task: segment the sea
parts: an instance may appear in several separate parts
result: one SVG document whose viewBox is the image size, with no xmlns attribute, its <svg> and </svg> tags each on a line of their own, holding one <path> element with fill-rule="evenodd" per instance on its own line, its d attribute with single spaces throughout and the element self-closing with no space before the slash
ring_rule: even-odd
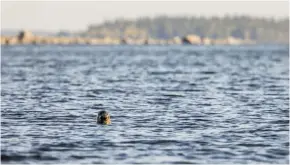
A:
<svg viewBox="0 0 290 165">
<path fill-rule="evenodd" d="M 1 50 L 1 163 L 6 164 L 64 164 L 68 163 L 87 164 L 114 164 L 118 163 L 129 164 L 137 163 L 194 164 L 236 163 L 265 164 L 289 164 L 289 45 L 240 45 L 232 46 L 164 45 L 39 45 L 22 45 L 8 46 L 2 45 Z M 111 125 L 100 125 L 96 123 L 97 113 L 103 109 L 111 115 Z"/>
</svg>

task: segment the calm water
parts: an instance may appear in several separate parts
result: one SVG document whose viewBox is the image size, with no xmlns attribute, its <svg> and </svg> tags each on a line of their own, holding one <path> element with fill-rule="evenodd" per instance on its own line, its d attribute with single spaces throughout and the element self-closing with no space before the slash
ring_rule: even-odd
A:
<svg viewBox="0 0 290 165">
<path fill-rule="evenodd" d="M 239 47 L 215 46 L 209 47 L 199 46 L 14 46 L 2 46 L 1 91 L 1 153 L 2 163 L 285 163 L 289 163 L 289 69 L 289 46 L 249 46 Z M 112 124 L 107 126 L 96 125 L 96 114 L 101 110 L 106 110 L 111 114 Z"/>
</svg>

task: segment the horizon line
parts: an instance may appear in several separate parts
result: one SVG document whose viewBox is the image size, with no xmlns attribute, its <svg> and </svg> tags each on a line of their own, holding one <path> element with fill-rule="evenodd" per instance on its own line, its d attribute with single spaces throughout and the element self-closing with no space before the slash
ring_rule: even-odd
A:
<svg viewBox="0 0 290 165">
<path fill-rule="evenodd" d="M 242 14 L 238 14 L 236 13 L 234 14 L 227 13 L 222 16 L 216 15 L 209 15 L 211 16 L 203 15 L 189 15 L 177 14 L 173 15 L 167 14 L 162 14 L 154 16 L 139 16 L 134 18 L 126 17 L 117 17 L 110 19 L 106 19 L 98 23 L 87 23 L 87 28 L 92 25 L 95 26 L 101 25 L 108 22 L 113 22 L 118 20 L 131 21 L 136 21 L 139 19 L 146 19 L 146 18 L 150 19 L 154 19 L 162 17 L 175 18 L 204 18 L 208 19 L 215 18 L 223 19 L 228 17 L 230 18 L 234 18 L 247 17 L 253 19 L 261 19 L 269 21 L 272 20 L 279 21 L 283 21 L 287 18 L 289 22 L 289 15 L 285 16 L 273 17 L 275 16 L 261 16 Z M 13 32 L 25 30 L 44 33 L 56 33 L 62 31 L 64 31 L 74 33 L 85 31 L 86 29 L 71 30 L 67 29 L 61 29 L 61 28 L 53 30 L 47 29 L 43 29 L 23 28 L 2 28 L 2 25 L 1 27 L 1 34 L 2 36 L 2 31 L 13 31 Z"/>
</svg>

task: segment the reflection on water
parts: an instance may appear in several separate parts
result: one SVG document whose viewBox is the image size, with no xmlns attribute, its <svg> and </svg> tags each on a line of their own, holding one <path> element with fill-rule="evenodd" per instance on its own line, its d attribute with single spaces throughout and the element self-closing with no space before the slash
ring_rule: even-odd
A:
<svg viewBox="0 0 290 165">
<path fill-rule="evenodd" d="M 289 94 L 289 67 L 288 46 L 247 46 L 241 47 L 215 46 L 209 47 L 199 46 L 14 46 L 2 46 L 1 73 L 1 114 L 1 153 L 2 163 L 285 163 L 289 163 Z M 99 110 L 105 110 L 111 113 L 112 124 L 107 126 L 97 125 L 95 118 Z"/>
</svg>

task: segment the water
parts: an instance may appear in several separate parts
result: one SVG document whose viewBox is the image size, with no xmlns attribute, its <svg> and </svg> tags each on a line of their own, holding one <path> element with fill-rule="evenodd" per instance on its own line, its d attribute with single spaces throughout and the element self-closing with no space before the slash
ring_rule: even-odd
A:
<svg viewBox="0 0 290 165">
<path fill-rule="evenodd" d="M 289 69 L 289 50 L 288 46 L 174 46 L 2 46 L 1 71 L 2 75 L 1 108 L 1 153 L 2 163 L 285 163 L 289 164 Z M 99 110 L 106 110 L 111 114 L 112 124 L 107 126 L 96 124 L 96 116 Z"/>
</svg>

